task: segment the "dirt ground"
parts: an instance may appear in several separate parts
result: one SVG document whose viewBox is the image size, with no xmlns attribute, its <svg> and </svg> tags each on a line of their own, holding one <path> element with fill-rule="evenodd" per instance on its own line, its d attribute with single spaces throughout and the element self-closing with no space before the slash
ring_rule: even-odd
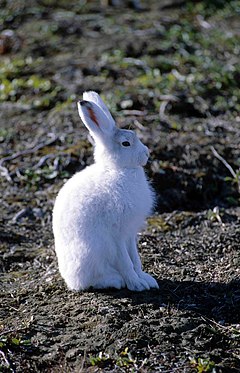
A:
<svg viewBox="0 0 240 373">
<path fill-rule="evenodd" d="M 0 372 L 7 372 L 199 372 L 217 372 L 228 373 L 240 371 L 240 210 L 239 177 L 240 157 L 239 30 L 236 19 L 240 8 L 239 1 L 153 1 L 136 4 L 125 2 L 116 7 L 95 1 L 31 0 L 25 1 L 2 1 L 0 16 L 0 175 L 0 229 L 1 271 Z M 100 92 L 112 111 L 120 127 L 133 128 L 151 151 L 151 159 L 145 169 L 157 194 L 156 212 L 149 219 L 145 230 L 139 234 L 139 249 L 144 269 L 157 278 L 160 289 L 138 293 L 122 290 L 72 292 L 67 289 L 58 272 L 51 225 L 51 213 L 56 194 L 66 179 L 92 162 L 92 148 L 86 131 L 78 118 L 76 102 L 87 89 Z"/>
</svg>

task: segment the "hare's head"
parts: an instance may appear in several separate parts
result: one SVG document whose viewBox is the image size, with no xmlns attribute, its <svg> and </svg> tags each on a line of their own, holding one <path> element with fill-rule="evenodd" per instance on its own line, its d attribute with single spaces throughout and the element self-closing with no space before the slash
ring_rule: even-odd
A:
<svg viewBox="0 0 240 373">
<path fill-rule="evenodd" d="M 114 165 L 121 168 L 135 168 L 143 166 L 147 163 L 149 152 L 147 147 L 141 142 L 133 131 L 121 129 L 117 128 L 114 120 L 111 114 L 99 95 L 95 92 L 85 92 L 83 95 L 83 100 L 78 103 L 78 108 L 79 114 L 85 126 L 86 126 L 94 140 L 95 144 L 95 150 L 94 155 L 96 163 L 101 163 L 107 165 Z"/>
</svg>

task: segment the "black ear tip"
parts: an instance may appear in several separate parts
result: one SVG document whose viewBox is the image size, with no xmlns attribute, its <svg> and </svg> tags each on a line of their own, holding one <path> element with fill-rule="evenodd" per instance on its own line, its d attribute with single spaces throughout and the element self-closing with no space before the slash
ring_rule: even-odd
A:
<svg viewBox="0 0 240 373">
<path fill-rule="evenodd" d="M 90 102 L 85 100 L 81 100 L 80 102 L 79 100 L 79 105 L 82 106 L 91 107 L 91 106 Z"/>
</svg>

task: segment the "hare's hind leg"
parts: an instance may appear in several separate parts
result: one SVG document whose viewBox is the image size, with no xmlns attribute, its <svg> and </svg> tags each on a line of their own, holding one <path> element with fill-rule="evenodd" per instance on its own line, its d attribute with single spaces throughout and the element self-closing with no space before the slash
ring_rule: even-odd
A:
<svg viewBox="0 0 240 373">
<path fill-rule="evenodd" d="M 72 267 L 71 270 L 72 271 L 61 271 L 60 269 L 60 272 L 67 285 L 67 287 L 71 290 L 80 291 L 88 289 L 91 285 L 91 284 L 90 280 L 86 277 L 86 280 L 84 277 L 77 268 Z"/>
<path fill-rule="evenodd" d="M 113 288 L 120 289 L 125 287 L 126 285 L 122 277 L 117 271 L 113 270 L 112 271 L 100 277 L 98 281 L 92 286 L 96 289 Z"/>
</svg>

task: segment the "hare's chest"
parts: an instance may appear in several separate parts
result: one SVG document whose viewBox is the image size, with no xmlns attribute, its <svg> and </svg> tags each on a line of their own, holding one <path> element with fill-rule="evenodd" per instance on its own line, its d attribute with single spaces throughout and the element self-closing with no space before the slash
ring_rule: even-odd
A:
<svg viewBox="0 0 240 373">
<path fill-rule="evenodd" d="M 145 177 L 143 174 L 143 177 L 134 179 L 128 182 L 128 188 L 125 189 L 125 202 L 124 200 L 126 215 L 128 215 L 130 221 L 135 220 L 139 220 L 139 224 L 141 224 L 141 221 L 145 219 L 151 212 L 153 207 L 154 201 L 154 194 Z"/>
<path fill-rule="evenodd" d="M 153 206 L 153 193 L 149 186 L 147 182 L 143 183 L 141 184 L 143 185 L 136 185 L 136 189 L 134 193 L 131 194 L 133 205 L 133 209 L 134 207 L 133 213 L 146 215 L 150 214 Z"/>
</svg>

